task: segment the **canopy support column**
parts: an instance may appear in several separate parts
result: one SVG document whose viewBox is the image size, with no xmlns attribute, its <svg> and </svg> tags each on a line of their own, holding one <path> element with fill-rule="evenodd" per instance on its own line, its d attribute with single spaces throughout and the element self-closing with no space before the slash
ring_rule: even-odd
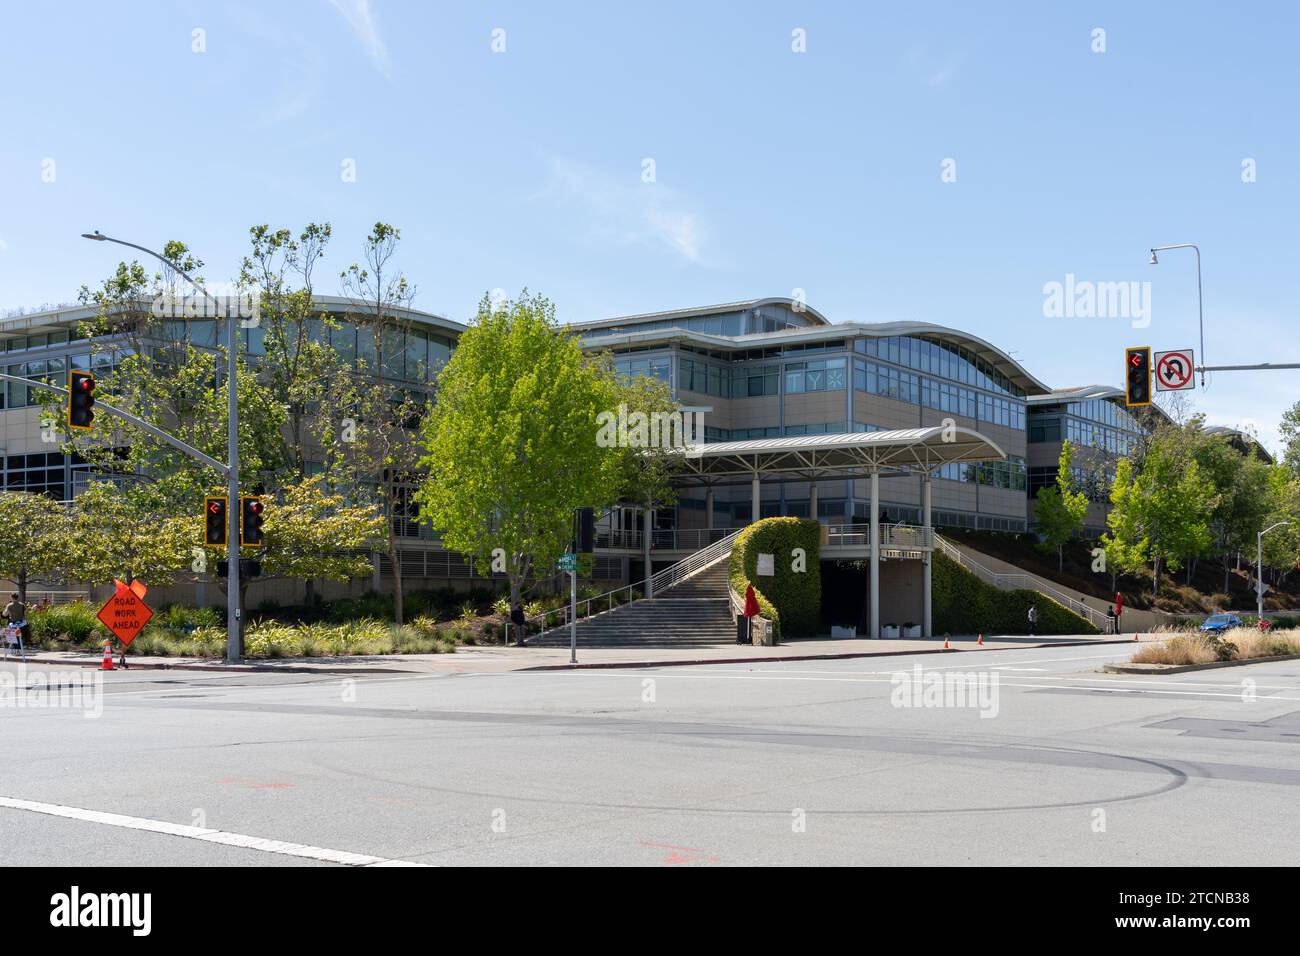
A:
<svg viewBox="0 0 1300 956">
<path fill-rule="evenodd" d="M 809 500 L 809 519 L 818 520 L 818 492 L 816 479 L 815 477 L 810 481 Z"/>
<path fill-rule="evenodd" d="M 879 582 L 880 540 L 879 517 L 879 471 L 874 469 L 870 472 L 870 562 L 869 585 L 871 610 L 869 635 L 871 639 L 880 639 L 880 603 Z"/>
<path fill-rule="evenodd" d="M 706 529 L 712 531 L 714 524 L 714 487 L 711 485 L 706 488 L 705 502 L 706 520 Z"/>
<path fill-rule="evenodd" d="M 923 543 L 930 547 L 923 552 L 923 637 L 928 638 L 933 637 L 932 610 L 932 566 L 933 544 L 932 511 L 932 478 L 928 471 L 923 478 Z"/>
<path fill-rule="evenodd" d="M 757 471 L 753 473 L 751 485 L 752 493 L 752 500 L 751 523 L 758 521 L 761 516 L 761 491 L 759 474 Z"/>
</svg>

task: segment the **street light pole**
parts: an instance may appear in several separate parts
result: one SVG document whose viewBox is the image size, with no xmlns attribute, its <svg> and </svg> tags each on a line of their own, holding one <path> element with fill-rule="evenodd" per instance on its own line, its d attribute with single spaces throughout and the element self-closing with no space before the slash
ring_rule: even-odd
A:
<svg viewBox="0 0 1300 956">
<path fill-rule="evenodd" d="M 1205 371 L 1206 358 L 1204 344 L 1202 284 L 1201 275 L 1201 259 L 1199 246 L 1190 243 L 1174 244 L 1150 248 L 1151 254 L 1150 265 L 1158 264 L 1157 252 L 1186 248 L 1193 249 L 1196 255 L 1197 275 L 1198 306 L 1201 370 L 1201 387 L 1205 386 Z"/>
<path fill-rule="evenodd" d="M 240 518 L 237 382 L 237 352 L 238 338 L 235 315 L 226 315 L 227 328 L 228 469 L 227 536 L 228 573 L 227 580 L 227 663 L 238 663 L 242 659 L 241 614 L 239 590 Z M 221 303 L 198 282 L 161 254 L 140 245 L 109 237 L 97 231 L 82 235 L 87 239 L 110 242 L 138 250 L 158 260 L 181 276 L 216 306 L 214 321 L 221 315 Z"/>
<path fill-rule="evenodd" d="M 1281 521 L 1257 533 L 1257 581 L 1256 585 L 1257 595 L 1257 616 L 1263 621 L 1263 601 L 1264 587 L 1262 577 L 1262 540 L 1265 534 L 1277 528 L 1290 523 L 1289 521 Z"/>
</svg>

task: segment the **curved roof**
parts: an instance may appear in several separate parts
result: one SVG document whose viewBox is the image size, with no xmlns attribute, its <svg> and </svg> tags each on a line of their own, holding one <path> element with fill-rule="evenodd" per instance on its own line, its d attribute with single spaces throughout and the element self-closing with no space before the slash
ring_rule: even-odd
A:
<svg viewBox="0 0 1300 956">
<path fill-rule="evenodd" d="M 1211 435 L 1224 436 L 1232 443 L 1242 451 L 1252 453 L 1261 460 L 1268 464 L 1274 464 L 1274 458 L 1255 436 L 1243 430 L 1229 426 L 1218 425 L 1216 426 L 1205 426 L 1204 432 Z"/>
<path fill-rule="evenodd" d="M 1050 392 L 1049 387 L 1030 373 L 1006 352 L 978 336 L 958 329 L 930 323 L 910 321 L 871 323 L 855 322 L 833 323 L 813 307 L 790 298 L 770 297 L 727 304 L 651 313 L 570 324 L 566 327 L 580 335 L 603 329 L 612 330 L 585 344 L 590 348 L 606 348 L 636 345 L 640 346 L 686 342 L 717 350 L 746 349 L 857 335 L 883 337 L 899 335 L 926 336 L 960 343 L 998 369 L 1028 394 Z M 673 326 L 637 330 L 636 325 L 692 318 L 759 307 L 775 303 L 798 311 L 809 318 L 808 326 L 734 336 L 706 333 Z"/>
<path fill-rule="evenodd" d="M 569 323 L 569 327 L 580 332 L 604 327 L 655 322 L 680 318 L 684 319 L 746 310 L 767 305 L 783 305 L 802 315 L 808 315 L 811 325 L 831 325 L 831 321 L 807 303 L 787 297 L 767 297 L 729 303 L 623 316 Z"/>
<path fill-rule="evenodd" d="M 1104 385 L 1090 385 L 1058 389 L 1027 397 L 1027 403 L 1033 405 L 1046 405 L 1071 402 L 1079 402 L 1100 399 L 1126 399 L 1126 394 L 1123 389 Z"/>
<path fill-rule="evenodd" d="M 944 425 L 886 431 L 812 435 L 691 445 L 682 451 L 684 477 L 707 481 L 750 479 L 755 475 L 796 474 L 808 477 L 865 477 L 872 472 L 925 472 L 947 463 L 1003 460 L 1008 456 L 993 440 L 972 429 Z"/>
</svg>

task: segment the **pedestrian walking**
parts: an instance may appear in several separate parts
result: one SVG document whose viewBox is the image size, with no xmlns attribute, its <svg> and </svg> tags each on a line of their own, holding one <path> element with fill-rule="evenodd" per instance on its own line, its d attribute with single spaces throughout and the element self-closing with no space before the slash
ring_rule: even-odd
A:
<svg viewBox="0 0 1300 956">
<path fill-rule="evenodd" d="M 510 618 L 511 623 L 516 635 L 516 644 L 521 647 L 525 646 L 526 620 L 522 605 L 516 602 L 511 611 Z"/>
<path fill-rule="evenodd" d="M 1118 634 L 1118 615 L 1115 606 L 1111 605 L 1108 609 L 1107 616 L 1108 625 L 1107 634 Z"/>
<path fill-rule="evenodd" d="M 1035 630 L 1038 619 L 1038 611 L 1036 603 L 1032 603 L 1028 611 L 1029 635 L 1034 637 L 1035 633 Z"/>
</svg>

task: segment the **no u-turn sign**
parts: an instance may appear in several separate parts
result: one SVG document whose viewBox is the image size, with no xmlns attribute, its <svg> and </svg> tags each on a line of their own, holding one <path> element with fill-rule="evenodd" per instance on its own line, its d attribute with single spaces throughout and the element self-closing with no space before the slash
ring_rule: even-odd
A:
<svg viewBox="0 0 1300 956">
<path fill-rule="evenodd" d="M 1192 348 L 1154 353 L 1154 374 L 1157 391 L 1190 390 L 1195 386 L 1193 373 L 1195 369 Z"/>
</svg>

